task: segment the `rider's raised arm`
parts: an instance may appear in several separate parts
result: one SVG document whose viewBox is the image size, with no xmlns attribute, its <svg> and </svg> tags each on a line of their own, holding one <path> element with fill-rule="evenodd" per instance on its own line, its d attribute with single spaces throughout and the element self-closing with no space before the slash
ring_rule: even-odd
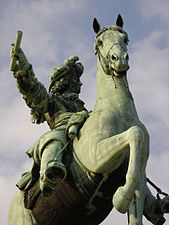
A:
<svg viewBox="0 0 169 225">
<path fill-rule="evenodd" d="M 14 51 L 14 48 L 12 48 L 11 53 L 11 59 L 15 58 L 17 62 L 15 67 L 13 71 L 14 76 L 16 79 L 17 88 L 23 96 L 24 100 L 25 100 L 27 105 L 32 109 L 32 114 L 36 114 L 40 116 L 41 115 L 40 121 L 38 122 L 42 122 L 46 119 L 43 118 L 44 114 L 48 111 L 48 104 L 50 96 L 49 95 L 46 89 L 42 83 L 37 80 L 39 79 L 36 78 L 32 68 L 31 64 L 29 64 L 27 58 L 26 58 L 24 53 L 21 48 L 17 49 L 17 51 Z"/>
<path fill-rule="evenodd" d="M 58 111 L 66 112 L 64 111 L 75 112 L 84 110 L 84 103 L 80 100 L 78 96 L 80 92 L 80 85 L 81 87 L 80 77 L 83 72 L 83 65 L 80 63 L 76 63 L 80 58 L 76 56 L 72 56 L 68 59 L 63 64 L 56 67 L 52 70 L 50 83 L 49 90 L 49 94 L 43 84 L 39 82 L 34 73 L 31 65 L 26 58 L 24 53 L 21 48 L 12 48 L 11 53 L 11 58 L 16 58 L 16 63 L 13 72 L 16 79 L 17 87 L 25 100 L 27 105 L 31 108 L 32 122 L 35 123 L 43 123 L 46 119 L 48 123 Z"/>
</svg>

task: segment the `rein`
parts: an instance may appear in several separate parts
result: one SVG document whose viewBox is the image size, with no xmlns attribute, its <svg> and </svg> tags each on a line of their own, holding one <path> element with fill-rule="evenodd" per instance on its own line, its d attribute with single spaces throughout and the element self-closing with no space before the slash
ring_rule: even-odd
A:
<svg viewBox="0 0 169 225">
<path fill-rule="evenodd" d="M 164 192 L 158 187 L 148 178 L 147 177 L 147 181 L 157 192 L 157 198 L 160 199 L 161 199 L 160 196 L 160 194 L 166 196 L 168 196 L 168 194 Z"/>
</svg>

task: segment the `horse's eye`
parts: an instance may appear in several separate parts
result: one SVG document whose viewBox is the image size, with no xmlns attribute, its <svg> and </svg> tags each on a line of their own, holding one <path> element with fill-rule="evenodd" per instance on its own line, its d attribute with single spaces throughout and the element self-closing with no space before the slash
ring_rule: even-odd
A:
<svg viewBox="0 0 169 225">
<path fill-rule="evenodd" d="M 102 46 L 103 44 L 104 43 L 100 40 L 97 41 L 98 46 Z"/>
</svg>

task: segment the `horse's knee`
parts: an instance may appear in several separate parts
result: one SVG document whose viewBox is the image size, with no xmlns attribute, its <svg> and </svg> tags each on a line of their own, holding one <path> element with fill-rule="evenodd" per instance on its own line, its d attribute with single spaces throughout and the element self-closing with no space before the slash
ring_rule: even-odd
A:
<svg viewBox="0 0 169 225">
<path fill-rule="evenodd" d="M 145 169 L 149 155 L 149 135 L 147 130 L 143 128 L 136 126 L 132 127 L 131 126 L 131 131 L 130 135 L 131 141 L 130 143 L 134 143 L 134 144 L 137 150 L 139 147 L 140 157 L 141 157 L 140 160 L 140 168 L 142 172 Z"/>
<path fill-rule="evenodd" d="M 140 143 L 142 142 L 143 144 L 145 137 L 144 132 L 142 128 L 138 126 L 134 126 L 130 128 L 129 130 L 128 137 L 130 142 L 130 138 L 132 142 L 134 139 L 135 141 Z"/>
<path fill-rule="evenodd" d="M 139 174 L 129 174 L 129 172 L 126 176 L 127 185 L 132 186 L 130 187 L 134 187 L 138 184 L 139 178 Z"/>
</svg>

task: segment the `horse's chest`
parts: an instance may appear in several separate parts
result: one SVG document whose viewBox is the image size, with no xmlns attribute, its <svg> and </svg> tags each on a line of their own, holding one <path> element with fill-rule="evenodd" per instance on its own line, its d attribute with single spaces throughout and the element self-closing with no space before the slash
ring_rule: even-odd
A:
<svg viewBox="0 0 169 225">
<path fill-rule="evenodd" d="M 95 122 L 93 122 L 94 127 L 93 125 L 94 132 L 101 133 L 107 137 L 115 135 L 122 132 L 126 130 L 130 127 L 138 123 L 138 121 L 136 117 L 130 113 L 128 112 L 124 112 L 116 111 L 112 112 L 108 111 L 109 112 L 103 112 L 99 114 L 99 112 L 95 120 Z"/>
</svg>

